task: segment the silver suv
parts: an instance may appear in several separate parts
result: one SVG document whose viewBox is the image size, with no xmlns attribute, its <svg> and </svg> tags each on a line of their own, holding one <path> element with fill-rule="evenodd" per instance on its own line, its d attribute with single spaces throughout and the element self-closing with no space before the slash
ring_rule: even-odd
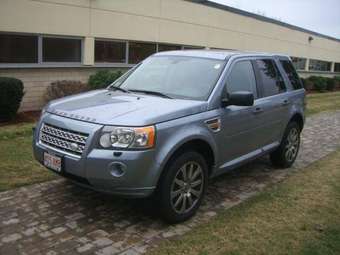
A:
<svg viewBox="0 0 340 255">
<path fill-rule="evenodd" d="M 305 91 L 289 57 L 281 55 L 218 51 L 199 50 L 195 51 L 178 51 L 157 53 L 142 62 L 129 71 L 106 89 L 93 91 L 53 101 L 46 106 L 35 131 L 33 144 L 35 157 L 40 163 L 57 173 L 87 188 L 122 196 L 137 197 L 145 197 L 153 195 L 159 204 L 161 214 L 168 222 L 178 222 L 188 219 L 197 211 L 205 193 L 209 178 L 215 177 L 265 154 L 270 154 L 270 158 L 274 165 L 281 167 L 290 167 L 297 157 L 300 141 L 300 133 L 304 124 Z"/>
</svg>

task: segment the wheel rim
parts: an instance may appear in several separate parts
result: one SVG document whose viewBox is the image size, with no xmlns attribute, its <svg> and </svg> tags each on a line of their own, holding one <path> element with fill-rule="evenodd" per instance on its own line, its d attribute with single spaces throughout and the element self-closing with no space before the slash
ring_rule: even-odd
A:
<svg viewBox="0 0 340 255">
<path fill-rule="evenodd" d="M 177 172 L 172 184 L 171 188 L 171 192 L 170 196 L 172 208 L 178 213 L 181 214 L 185 213 L 189 211 L 194 207 L 201 197 L 203 190 L 204 177 L 202 168 L 198 163 L 194 162 L 187 162 Z"/>
<path fill-rule="evenodd" d="M 297 155 L 299 147 L 299 133 L 297 129 L 296 128 L 292 128 L 289 133 L 287 137 L 287 143 L 285 149 L 285 154 L 286 160 L 290 162 L 294 160 Z"/>
</svg>

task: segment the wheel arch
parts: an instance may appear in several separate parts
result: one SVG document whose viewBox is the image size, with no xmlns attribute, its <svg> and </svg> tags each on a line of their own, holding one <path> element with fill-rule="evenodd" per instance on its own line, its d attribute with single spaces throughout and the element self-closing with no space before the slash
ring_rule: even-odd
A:
<svg viewBox="0 0 340 255">
<path fill-rule="evenodd" d="M 304 126 L 304 119 L 302 114 L 298 112 L 296 112 L 290 119 L 289 123 L 291 122 L 295 122 L 299 125 L 300 129 L 301 132 Z"/>
<path fill-rule="evenodd" d="M 205 159 L 208 166 L 208 173 L 209 177 L 212 173 L 216 162 L 216 156 L 214 148 L 207 140 L 201 137 L 193 137 L 191 138 L 186 140 L 180 143 L 170 152 L 163 165 L 161 168 L 161 172 L 157 182 L 157 186 L 159 186 L 160 181 L 165 173 L 167 168 L 174 158 L 181 154 L 182 153 L 190 150 L 195 151 L 201 154 L 204 158 Z"/>
</svg>

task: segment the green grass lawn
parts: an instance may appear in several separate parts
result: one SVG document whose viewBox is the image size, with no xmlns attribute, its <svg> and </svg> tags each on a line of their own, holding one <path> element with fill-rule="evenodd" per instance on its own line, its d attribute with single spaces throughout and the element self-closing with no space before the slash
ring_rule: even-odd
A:
<svg viewBox="0 0 340 255">
<path fill-rule="evenodd" d="M 32 150 L 32 131 L 33 123 L 26 123 L 24 124 L 13 125 L 4 127 L 0 127 L 0 191 L 35 183 L 50 180 L 56 178 L 56 176 L 45 169 L 33 159 Z"/>
<path fill-rule="evenodd" d="M 310 115 L 318 113 L 324 111 L 340 110 L 340 92 L 331 92 L 327 93 L 321 93 L 309 94 L 307 97 L 307 115 Z"/>
<path fill-rule="evenodd" d="M 203 255 L 210 254 L 237 255 L 272 254 L 321 255 L 331 255 L 340 254 L 340 150 L 289 177 L 283 182 L 268 188 L 254 197 L 229 210 L 223 210 L 214 218 L 207 223 L 199 226 L 187 234 L 177 239 L 163 241 L 158 248 L 151 251 L 151 255 L 178 254 L 198 254 Z"/>
<path fill-rule="evenodd" d="M 0 126 L 0 191 L 34 183 L 49 180 L 53 178 L 57 178 L 57 176 L 46 170 L 33 160 L 31 145 L 33 123 L 23 123 L 20 124 L 4 126 Z M 331 93 L 324 93 L 308 95 L 307 115 L 318 113 L 322 111 L 340 109 L 340 92 L 333 92 Z"/>
</svg>

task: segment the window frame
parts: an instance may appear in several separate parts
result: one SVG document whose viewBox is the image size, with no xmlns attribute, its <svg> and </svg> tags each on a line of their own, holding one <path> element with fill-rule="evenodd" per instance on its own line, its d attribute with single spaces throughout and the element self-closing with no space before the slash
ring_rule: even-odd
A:
<svg viewBox="0 0 340 255">
<path fill-rule="evenodd" d="M 35 63 L 0 63 L 0 68 L 5 67 L 18 66 L 35 65 L 39 63 L 39 35 L 32 33 L 28 33 L 10 32 L 4 32 L 0 31 L 0 34 L 3 35 L 23 36 L 31 36 L 36 37 L 37 41 L 37 54 L 36 59 L 37 57 L 37 62 Z"/>
<path fill-rule="evenodd" d="M 30 33 L 4 32 L 0 32 L 2 34 L 15 35 L 19 35 L 36 36 L 38 40 L 38 50 L 37 63 L 0 63 L 0 69 L 23 68 L 41 68 L 62 67 L 82 67 L 83 65 L 84 49 L 84 38 L 79 36 L 70 36 L 50 35 L 38 34 Z M 43 59 L 43 47 L 42 43 L 43 38 L 49 38 L 72 39 L 77 39 L 81 41 L 81 46 L 80 44 L 81 50 L 81 58 L 80 62 L 44 62 Z"/>
<path fill-rule="evenodd" d="M 257 78 L 258 84 L 258 95 L 259 95 L 257 99 L 267 98 L 275 96 L 279 96 L 287 92 L 288 90 L 287 83 L 285 75 L 283 75 L 279 65 L 278 66 L 277 59 L 271 56 L 261 56 L 253 59 L 253 65 L 255 70 L 255 74 Z M 257 64 L 256 61 L 261 60 L 267 60 L 267 59 L 272 61 L 273 64 L 277 73 L 277 74 L 281 75 L 282 79 L 283 84 L 284 82 L 285 90 L 277 94 L 266 96 L 264 94 L 264 86 L 262 78 L 261 73 Z"/>
<path fill-rule="evenodd" d="M 314 59 L 310 58 L 309 61 L 308 67 L 308 71 L 313 72 L 331 73 L 332 73 L 332 61 L 321 60 L 319 59 Z M 321 70 L 311 69 L 311 62 L 314 61 L 328 63 L 330 65 L 329 68 L 329 70 Z M 312 66 L 313 68 L 313 65 Z"/>
<path fill-rule="evenodd" d="M 98 37 L 94 38 L 94 48 L 95 46 L 96 41 L 114 42 L 123 43 L 125 44 L 125 62 L 96 62 L 95 59 L 95 47 L 94 50 L 94 66 L 97 67 L 131 67 L 136 65 L 134 64 L 130 64 L 128 63 L 129 49 L 129 41 L 116 39 L 100 38 Z"/>
<path fill-rule="evenodd" d="M 84 51 L 84 41 L 82 37 L 70 36 L 64 36 L 44 35 L 40 35 L 38 39 L 38 63 L 41 63 L 42 65 L 46 64 L 51 65 L 60 65 L 67 66 L 80 65 L 83 63 Z M 43 39 L 46 38 L 50 38 L 65 39 L 69 39 L 80 40 L 80 52 L 81 50 L 80 57 L 80 61 L 70 62 L 60 61 L 62 62 L 44 61 L 43 60 Z M 40 40 L 40 44 L 39 42 Z"/>
</svg>

